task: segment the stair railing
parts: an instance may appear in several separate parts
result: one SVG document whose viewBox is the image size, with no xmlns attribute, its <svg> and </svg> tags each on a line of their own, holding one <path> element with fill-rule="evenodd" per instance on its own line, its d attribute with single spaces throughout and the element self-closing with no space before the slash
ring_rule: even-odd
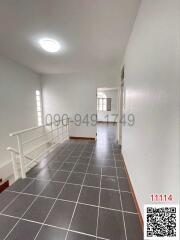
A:
<svg viewBox="0 0 180 240">
<path fill-rule="evenodd" d="M 7 148 L 11 155 L 12 167 L 13 165 L 14 179 L 16 180 L 21 177 L 24 178 L 26 177 L 26 173 L 40 161 L 43 157 L 51 152 L 61 143 L 68 139 L 69 139 L 69 118 L 67 118 L 66 121 L 62 120 L 50 123 L 36 127 L 30 128 L 15 132 L 9 134 L 10 137 L 16 137 L 17 143 L 17 149 L 10 147 Z"/>
</svg>

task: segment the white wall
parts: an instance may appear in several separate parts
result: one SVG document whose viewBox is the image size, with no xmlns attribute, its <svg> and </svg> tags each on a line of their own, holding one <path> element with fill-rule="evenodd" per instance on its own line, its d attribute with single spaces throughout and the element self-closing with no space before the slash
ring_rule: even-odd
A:
<svg viewBox="0 0 180 240">
<path fill-rule="evenodd" d="M 140 207 L 143 213 L 143 204 L 147 203 L 151 203 L 150 196 L 153 193 L 173 194 L 174 201 L 178 203 L 179 197 L 179 181 L 180 167 L 179 163 L 180 159 L 179 150 L 180 137 L 179 132 L 180 120 L 180 93 L 179 56 L 180 50 L 178 46 L 179 42 L 179 5 L 178 0 L 157 0 L 155 1 L 143 0 L 126 52 L 125 59 L 126 110 L 126 113 L 131 112 L 135 114 L 136 120 L 134 127 L 124 127 L 122 137 L 122 146 L 123 152 L 127 166 Z"/>
<path fill-rule="evenodd" d="M 10 153 L 6 151 L 7 146 L 15 147 L 15 139 L 9 137 L 9 133 L 26 128 L 32 127 L 37 125 L 36 105 L 35 90 L 38 89 L 40 90 L 40 81 L 39 76 L 24 67 L 17 64 L 7 59 L 0 57 L 0 118 L 0 177 L 6 178 L 8 175 L 12 174 L 12 167 L 9 163 L 10 157 Z"/>
<path fill-rule="evenodd" d="M 97 71 L 95 72 L 96 76 L 96 80 L 97 88 L 115 88 L 119 87 L 120 72 L 120 68 L 117 64 L 117 66 L 111 67 L 107 69 L 102 69 L 101 71 Z"/>
<path fill-rule="evenodd" d="M 74 73 L 70 74 L 48 75 L 43 75 L 41 80 L 43 91 L 44 113 L 46 115 L 50 113 L 52 115 L 56 114 L 60 114 L 61 117 L 63 114 L 67 114 L 75 121 L 75 114 L 80 114 L 82 118 L 88 113 L 90 118 L 91 114 L 96 114 L 96 74 L 92 73 Z M 88 126 L 82 122 L 80 126 L 76 126 L 72 122 L 71 126 L 70 134 L 71 136 L 80 137 L 96 137 L 96 127 L 91 125 L 91 121 Z"/>
<path fill-rule="evenodd" d="M 112 90 L 108 90 L 102 91 L 104 90 L 99 90 L 97 91 L 105 94 L 107 98 L 111 98 L 111 111 L 97 111 L 97 120 L 100 121 L 107 122 L 107 114 L 108 116 L 108 121 L 111 122 L 117 122 L 118 106 L 118 90 L 116 89 L 110 89 Z"/>
</svg>

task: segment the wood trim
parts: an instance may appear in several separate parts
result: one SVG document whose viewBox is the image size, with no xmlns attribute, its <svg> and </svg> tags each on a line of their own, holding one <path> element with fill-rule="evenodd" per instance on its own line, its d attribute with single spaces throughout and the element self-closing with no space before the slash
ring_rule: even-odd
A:
<svg viewBox="0 0 180 240">
<path fill-rule="evenodd" d="M 6 181 L 2 181 L 0 184 L 0 193 L 4 191 L 5 189 L 9 187 L 9 182 L 7 179 Z"/>
<path fill-rule="evenodd" d="M 74 136 L 70 136 L 69 139 L 73 139 L 82 140 L 94 140 L 95 142 L 96 138 L 94 137 L 82 137 L 76 136 L 78 137 Z"/>
<path fill-rule="evenodd" d="M 130 189 L 132 193 L 133 198 L 135 203 L 135 205 L 139 218 L 141 227 L 143 232 L 144 232 L 144 224 L 143 217 L 141 213 L 139 205 L 134 191 L 130 178 L 129 174 L 127 170 L 127 168 L 125 162 L 126 161 L 124 161 L 125 169 L 128 179 L 129 185 L 130 185 Z M 125 159 L 124 158 L 122 155 L 123 159 L 123 160 Z"/>
<path fill-rule="evenodd" d="M 117 122 L 109 121 L 97 121 L 97 123 L 102 123 L 109 124 L 107 123 L 117 124 Z"/>
</svg>

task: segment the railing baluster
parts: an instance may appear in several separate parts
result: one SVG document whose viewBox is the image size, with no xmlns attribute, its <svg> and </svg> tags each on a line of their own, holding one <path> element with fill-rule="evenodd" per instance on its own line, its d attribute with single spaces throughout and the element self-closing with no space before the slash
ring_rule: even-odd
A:
<svg viewBox="0 0 180 240">
<path fill-rule="evenodd" d="M 22 178 L 25 178 L 26 176 L 26 172 L 25 168 L 24 157 L 22 143 L 21 135 L 17 135 L 17 139 L 19 152 L 20 166 L 21 170 L 21 174 Z"/>
<path fill-rule="evenodd" d="M 11 158 L 13 167 L 14 177 L 15 181 L 19 178 L 18 173 L 16 160 L 16 156 L 15 152 L 11 151 L 10 154 L 11 152 Z"/>
</svg>

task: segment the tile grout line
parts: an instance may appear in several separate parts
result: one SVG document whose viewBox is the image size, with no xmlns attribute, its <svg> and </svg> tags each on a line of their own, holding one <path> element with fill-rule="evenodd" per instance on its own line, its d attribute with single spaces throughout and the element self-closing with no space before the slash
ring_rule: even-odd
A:
<svg viewBox="0 0 180 240">
<path fill-rule="evenodd" d="M 18 195 L 14 198 L 13 198 L 11 202 L 10 200 L 10 203 L 3 208 L 0 212 L 1 213 L 2 213 L 16 200 L 21 194 L 21 192 L 12 191 L 8 190 L 5 190 L 6 193 L 6 191 L 18 193 Z M 27 187 L 28 188 L 34 181 L 35 183 L 35 179 L 33 180 L 28 184 L 26 184 L 28 185 L 21 190 L 24 191 L 25 191 Z"/>
<path fill-rule="evenodd" d="M 47 215 L 39 230 L 36 235 L 34 239 L 35 240 L 36 240 L 42 228 L 45 224 L 46 221 L 52 210 L 55 205 L 56 202 L 58 201 L 59 197 L 65 186 L 68 181 L 69 177 L 70 177 L 72 172 L 73 172 L 73 170 L 75 167 L 79 159 L 79 157 L 78 157 L 70 173 L 69 174 L 69 175 L 66 180 L 66 181 L 63 186 L 58 195 L 57 196 L 57 197 L 54 202 L 52 206 L 47 214 Z M 68 156 L 73 153 L 74 149 L 73 149 Z M 86 146 L 82 147 L 85 148 L 85 147 Z"/>
<path fill-rule="evenodd" d="M 67 240 L 68 233 L 70 229 L 74 215 L 78 204 L 81 193 L 83 186 L 83 184 L 85 180 L 87 173 L 87 171 L 89 167 L 90 162 L 92 158 L 94 147 L 93 145 L 93 147 L 90 159 L 89 160 L 88 165 L 86 170 L 85 175 L 82 182 L 79 194 L 77 200 L 73 213 L 71 217 L 70 224 L 69 222 L 68 230 L 66 234 L 65 240 Z"/>
<path fill-rule="evenodd" d="M 118 179 L 117 166 L 116 169 L 116 176 L 118 185 L 119 193 L 120 200 L 122 211 L 123 223 L 124 227 L 125 239 L 127 240 L 127 236 L 126 227 L 124 214 L 123 209 L 122 199 L 121 194 L 119 183 Z M 116 167 L 116 161 L 114 156 L 115 165 Z M 113 151 L 113 157 L 114 155 L 114 149 Z"/>
<path fill-rule="evenodd" d="M 100 186 L 99 195 L 98 208 L 97 222 L 96 231 L 96 240 L 97 240 L 98 233 L 98 229 L 99 217 L 100 206 L 101 192 L 101 188 L 102 174 L 102 167 L 101 169 L 101 173 L 100 177 L 101 175 L 100 180 Z"/>
<path fill-rule="evenodd" d="M 25 192 L 21 192 L 10 190 L 5 190 L 5 192 L 12 192 L 20 194 L 35 195 L 36 197 L 36 194 L 27 193 Z M 105 190 L 116 191 L 114 192 L 119 192 L 119 190 L 110 188 L 101 187 L 101 189 Z M 83 184 L 83 188 L 84 187 L 95 188 L 93 189 L 98 189 L 100 188 L 92 185 L 87 185 Z M 80 184 L 68 182 L 67 184 L 75 185 L 77 186 L 81 186 L 82 184 Z M 66 182 L 54 181 L 48 181 L 48 183 L 52 182 L 56 183 L 60 183 L 64 184 Z M 49 197 L 44 195 L 41 196 L 43 197 L 55 199 L 53 197 Z M 133 192 L 127 191 L 120 191 L 123 192 L 132 194 L 131 193 Z M 109 176 L 107 176 L 110 178 L 113 178 Z M 40 180 L 36 179 L 34 179 L 38 181 Z M 80 174 L 84 174 L 86 173 L 82 173 Z M 115 178 L 117 177 L 112 177 Z M 99 174 L 98 176 L 100 176 Z"/>
<path fill-rule="evenodd" d="M 22 218 L 23 220 L 23 218 L 27 212 L 32 206 L 37 199 L 44 190 L 48 184 L 48 182 L 42 189 L 38 195 L 36 196 L 38 197 L 35 197 L 31 204 L 29 206 L 24 213 L 19 219 L 13 227 L 9 232 L 4 239 L 4 240 L 8 239 L 7 238 L 15 228 L 20 221 Z M 52 176 L 53 178 L 57 172 L 56 170 Z M 64 163 L 64 161 L 63 161 L 61 165 L 65 164 Z M 26 187 L 28 187 L 32 184 L 30 184 Z M 26 189 L 25 187 L 24 191 Z M 32 182 L 33 184 L 33 181 Z"/>
</svg>

